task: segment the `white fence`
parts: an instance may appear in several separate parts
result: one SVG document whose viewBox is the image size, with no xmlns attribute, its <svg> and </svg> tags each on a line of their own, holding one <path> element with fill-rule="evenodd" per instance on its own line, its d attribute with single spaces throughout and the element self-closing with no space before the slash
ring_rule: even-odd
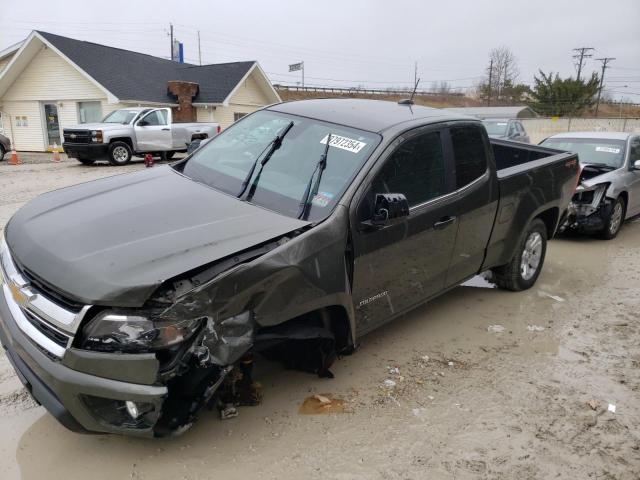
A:
<svg viewBox="0 0 640 480">
<path fill-rule="evenodd" d="M 584 131 L 599 131 L 640 132 L 640 118 L 563 118 L 554 117 L 550 118 L 541 118 L 521 119 L 522 123 L 530 138 L 531 143 L 537 143 L 550 136 L 558 133 Z"/>
</svg>

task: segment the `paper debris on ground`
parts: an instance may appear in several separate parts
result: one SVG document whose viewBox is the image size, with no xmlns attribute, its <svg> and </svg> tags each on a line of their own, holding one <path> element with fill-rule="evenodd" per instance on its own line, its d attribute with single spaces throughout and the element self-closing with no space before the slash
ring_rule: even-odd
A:
<svg viewBox="0 0 640 480">
<path fill-rule="evenodd" d="M 490 325 L 487 327 L 487 331 L 491 333 L 499 333 L 504 332 L 505 328 L 504 326 L 497 324 L 495 325 Z"/>
<path fill-rule="evenodd" d="M 527 328 L 528 331 L 535 332 L 540 332 L 545 330 L 545 327 L 536 325 L 528 325 Z"/>
<path fill-rule="evenodd" d="M 597 410 L 600 406 L 600 402 L 596 400 L 593 399 L 587 402 L 587 403 L 589 407 L 593 410 Z"/>
<path fill-rule="evenodd" d="M 344 400 L 333 396 L 332 394 L 326 393 L 321 394 L 317 394 L 307 397 L 299 408 L 298 414 L 313 414 L 336 413 L 340 413 L 344 412 L 345 404 Z"/>
<path fill-rule="evenodd" d="M 612 413 L 616 413 L 616 405 L 614 404 L 608 404 L 608 411 Z"/>
<path fill-rule="evenodd" d="M 542 297 L 547 297 L 552 299 L 558 302 L 563 302 L 566 300 L 565 299 L 559 296 L 548 293 L 543 291 L 539 291 L 538 294 Z"/>
</svg>

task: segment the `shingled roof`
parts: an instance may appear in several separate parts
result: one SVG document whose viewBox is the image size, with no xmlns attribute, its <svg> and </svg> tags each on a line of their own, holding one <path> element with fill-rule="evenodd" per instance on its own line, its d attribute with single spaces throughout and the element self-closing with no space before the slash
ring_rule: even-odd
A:
<svg viewBox="0 0 640 480">
<path fill-rule="evenodd" d="M 256 63 L 255 61 L 248 61 L 206 65 L 200 66 L 181 63 L 141 53 L 74 39 L 45 32 L 37 31 L 40 35 L 91 77 L 119 99 L 124 101 L 128 100 L 163 103 L 174 103 L 177 99 L 167 91 L 167 81 L 180 80 L 199 83 L 199 92 L 193 100 L 194 103 L 222 103 Z"/>
</svg>

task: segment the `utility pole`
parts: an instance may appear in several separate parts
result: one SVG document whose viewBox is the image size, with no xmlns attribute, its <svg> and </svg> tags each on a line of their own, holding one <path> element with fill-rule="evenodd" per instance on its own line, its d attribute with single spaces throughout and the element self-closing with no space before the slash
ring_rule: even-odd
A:
<svg viewBox="0 0 640 480">
<path fill-rule="evenodd" d="M 597 59 L 596 60 L 602 62 L 602 69 L 600 81 L 600 85 L 598 90 L 598 94 L 596 107 L 595 112 L 595 117 L 599 116 L 598 115 L 599 106 L 603 87 L 605 71 L 609 62 L 616 59 L 613 57 L 606 57 Z"/>
<path fill-rule="evenodd" d="M 491 59 L 490 62 L 489 80 L 488 87 L 488 91 L 487 106 L 490 106 L 491 98 L 492 86 L 493 66 L 493 59 Z"/>
<path fill-rule="evenodd" d="M 170 58 L 173 62 L 174 59 L 173 50 L 173 26 L 171 22 L 170 25 Z"/>
<path fill-rule="evenodd" d="M 578 53 L 572 56 L 578 61 L 577 81 L 580 81 L 581 73 L 584 62 L 586 58 L 591 58 L 593 55 L 587 52 L 595 50 L 593 47 L 581 47 L 577 48 L 574 48 L 573 51 Z"/>
<path fill-rule="evenodd" d="M 199 65 L 202 65 L 201 52 L 201 46 L 200 35 L 200 31 L 197 32 L 198 44 L 198 51 L 199 61 Z"/>
<path fill-rule="evenodd" d="M 418 65 L 417 60 L 414 65 L 414 83 L 413 81 L 414 87 L 417 83 L 417 77 Z"/>
<path fill-rule="evenodd" d="M 302 83 L 303 90 L 305 85 L 304 74 L 304 61 L 302 61 L 301 64 Z"/>
</svg>

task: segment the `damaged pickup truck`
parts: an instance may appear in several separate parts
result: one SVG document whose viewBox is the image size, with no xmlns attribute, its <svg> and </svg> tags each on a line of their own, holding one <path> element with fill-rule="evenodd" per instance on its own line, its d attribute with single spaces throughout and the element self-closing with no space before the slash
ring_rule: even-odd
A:
<svg viewBox="0 0 640 480">
<path fill-rule="evenodd" d="M 24 386 L 63 424 L 72 430 L 150 436 L 177 434 L 191 426 L 202 406 L 219 407 L 223 418 L 235 414 L 235 407 L 259 402 L 251 377 L 253 359 L 256 354 L 323 377 L 331 377 L 330 366 L 338 356 L 352 352 L 360 336 L 490 268 L 499 286 L 515 291 L 532 287 L 542 268 L 546 249 L 577 184 L 578 164 L 575 154 L 488 138 L 481 121 L 452 113 L 403 103 L 340 99 L 299 101 L 274 105 L 248 115 L 182 161 L 170 165 L 94 181 L 44 194 L 21 208 L 7 224 L 1 250 L 0 335 L 5 350 Z"/>
<path fill-rule="evenodd" d="M 640 134 L 621 132 L 571 132 L 552 136 L 543 141 L 540 145 L 578 154 L 581 166 L 580 183 L 569 207 L 562 229 L 569 229 L 588 234 L 596 234 L 605 239 L 612 239 L 616 237 L 624 221 L 640 213 Z"/>
</svg>

